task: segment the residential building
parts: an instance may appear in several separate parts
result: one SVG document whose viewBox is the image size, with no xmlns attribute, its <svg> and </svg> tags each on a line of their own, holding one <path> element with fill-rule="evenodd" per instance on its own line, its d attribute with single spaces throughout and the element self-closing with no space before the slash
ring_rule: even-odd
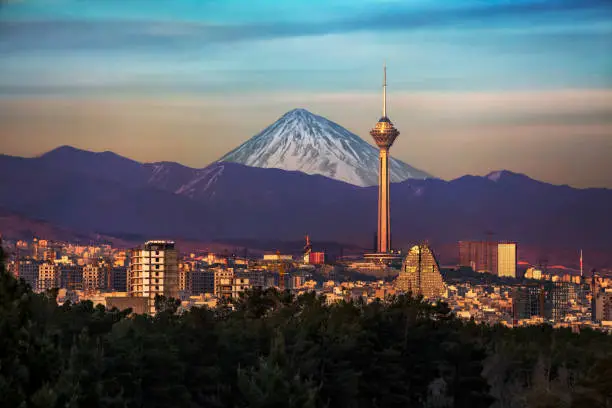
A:
<svg viewBox="0 0 612 408">
<path fill-rule="evenodd" d="M 528 285 L 514 288 L 512 295 L 512 305 L 513 317 L 515 321 L 522 319 L 529 319 L 536 316 L 544 317 L 544 289 L 539 285 Z"/>
<path fill-rule="evenodd" d="M 546 304 L 546 316 L 554 321 L 563 321 L 569 310 L 570 298 L 570 284 L 566 282 L 554 282 L 549 284 L 547 289 Z"/>
<path fill-rule="evenodd" d="M 131 250 L 129 273 L 128 271 L 128 294 L 133 297 L 142 297 L 148 299 L 149 313 L 155 314 L 155 300 L 156 296 L 164 296 L 167 298 L 178 298 L 179 293 L 178 262 L 178 253 L 175 247 L 175 243 L 171 241 L 147 241 L 142 247 Z"/>
<path fill-rule="evenodd" d="M 106 286 L 109 291 L 127 292 L 127 267 L 121 266 L 113 266 L 109 271 L 107 277 L 107 281 Z"/>
<path fill-rule="evenodd" d="M 276 253 L 278 254 L 264 254 L 263 259 L 265 261 L 277 261 L 275 262 L 284 261 L 292 261 L 293 259 L 292 255 L 288 255 L 280 254 Z"/>
<path fill-rule="evenodd" d="M 247 290 L 254 288 L 251 281 L 248 277 L 234 277 L 232 281 L 232 289 L 231 296 L 234 300 L 240 297 L 240 294 Z"/>
<path fill-rule="evenodd" d="M 58 264 L 60 273 L 60 287 L 71 291 L 78 290 L 82 290 L 83 286 L 82 285 L 83 271 L 81 266 L 75 264 L 67 263 Z"/>
<path fill-rule="evenodd" d="M 214 295 L 218 298 L 232 298 L 233 285 L 234 271 L 231 269 L 217 269 L 214 273 Z"/>
<path fill-rule="evenodd" d="M 41 262 L 36 260 L 24 259 L 20 259 L 15 266 L 18 277 L 22 279 L 29 284 L 32 289 L 36 290 L 38 287 L 39 269 Z"/>
<path fill-rule="evenodd" d="M 84 265 L 82 273 L 82 286 L 84 291 L 91 292 L 101 290 L 107 288 L 107 281 L 106 279 L 108 271 L 107 267 L 100 265 L 95 265 Z"/>
<path fill-rule="evenodd" d="M 198 295 L 206 293 L 214 293 L 215 289 L 215 272 L 212 270 L 200 269 L 196 269 L 191 272 L 191 295 Z"/>
<path fill-rule="evenodd" d="M 50 289 L 59 288 L 60 286 L 60 271 L 59 266 L 54 264 L 50 262 L 44 262 L 39 265 L 38 279 L 37 282 L 37 290 L 43 292 Z"/>
</svg>

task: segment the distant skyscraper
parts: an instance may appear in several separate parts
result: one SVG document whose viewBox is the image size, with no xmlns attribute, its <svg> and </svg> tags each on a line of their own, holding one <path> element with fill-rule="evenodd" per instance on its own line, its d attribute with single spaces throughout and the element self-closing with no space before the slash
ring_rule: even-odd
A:
<svg viewBox="0 0 612 408">
<path fill-rule="evenodd" d="M 386 65 L 384 68 L 383 91 L 383 105 L 382 116 L 370 133 L 379 149 L 379 186 L 378 209 L 377 253 L 388 253 L 390 250 L 390 214 L 389 191 L 389 173 L 388 162 L 389 150 L 399 133 L 387 116 L 386 105 Z"/>
<path fill-rule="evenodd" d="M 517 260 L 517 247 L 516 243 L 499 243 L 497 246 L 497 273 L 499 277 L 507 277 L 516 278 Z"/>
<path fill-rule="evenodd" d="M 175 247 L 175 243 L 171 241 L 147 241 L 143 247 L 131 250 L 130 265 L 128 275 L 128 292 L 130 296 L 148 298 L 149 313 L 155 313 L 155 297 L 158 295 L 168 298 L 178 298 L 178 253 Z"/>
<path fill-rule="evenodd" d="M 447 290 L 443 280 L 438 263 L 431 249 L 426 244 L 412 246 L 404 261 L 399 275 L 396 281 L 396 285 L 397 289 L 407 292 L 411 292 L 415 295 L 421 295 L 427 298 L 437 298 L 443 296 Z"/>
<path fill-rule="evenodd" d="M 499 266 L 503 264 L 505 276 L 511 276 L 516 277 L 516 243 L 500 244 L 495 242 L 481 241 L 459 241 L 459 250 L 460 266 L 470 266 L 475 272 L 482 273 L 490 273 L 495 275 L 499 274 Z M 500 249 L 503 257 L 501 264 L 498 258 L 500 254 Z M 512 254 L 514 254 L 514 270 L 512 267 Z"/>
</svg>

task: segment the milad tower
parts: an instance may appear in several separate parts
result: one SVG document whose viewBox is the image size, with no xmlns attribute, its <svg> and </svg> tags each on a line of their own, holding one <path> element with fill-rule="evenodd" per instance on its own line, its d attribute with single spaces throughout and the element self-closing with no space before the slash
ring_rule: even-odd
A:
<svg viewBox="0 0 612 408">
<path fill-rule="evenodd" d="M 386 64 L 384 67 L 382 116 L 370 133 L 379 149 L 379 184 L 378 207 L 378 219 L 377 246 L 376 250 L 378 254 L 387 254 L 391 251 L 390 214 L 389 177 L 389 150 L 400 133 L 394 126 L 387 115 L 386 102 Z"/>
</svg>

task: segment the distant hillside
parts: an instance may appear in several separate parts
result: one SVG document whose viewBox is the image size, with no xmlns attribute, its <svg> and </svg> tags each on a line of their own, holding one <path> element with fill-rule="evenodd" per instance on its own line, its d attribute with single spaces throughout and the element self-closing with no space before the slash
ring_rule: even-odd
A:
<svg viewBox="0 0 612 408">
<path fill-rule="evenodd" d="M 84 234 L 94 232 L 111 236 L 137 235 L 150 237 L 224 242 L 230 239 L 300 241 L 307 232 L 319 241 L 340 242 L 368 248 L 372 246 L 376 222 L 377 188 L 356 186 L 321 176 L 281 170 L 250 167 L 234 163 L 216 163 L 204 169 L 193 169 L 174 163 L 142 164 L 111 153 L 94 153 L 63 147 L 40 157 L 30 159 L 0 156 L 0 174 L 11 174 L 0 181 L 0 207 Z M 612 189 L 578 189 L 539 182 L 523 175 L 504 171 L 493 173 L 488 177 L 466 176 L 450 181 L 434 179 L 404 181 L 391 186 L 392 241 L 395 247 L 405 248 L 415 242 L 427 240 L 437 246 L 453 244 L 462 239 L 485 239 L 485 231 L 492 231 L 494 239 L 519 241 L 522 245 L 540 248 L 586 249 L 608 252 L 612 245 Z"/>
</svg>

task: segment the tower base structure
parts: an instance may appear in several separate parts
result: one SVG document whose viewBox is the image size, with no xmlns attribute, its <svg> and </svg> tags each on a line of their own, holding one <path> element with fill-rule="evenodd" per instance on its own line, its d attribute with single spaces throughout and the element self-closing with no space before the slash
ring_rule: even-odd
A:
<svg viewBox="0 0 612 408">
<path fill-rule="evenodd" d="M 390 264 L 400 262 L 400 264 L 403 258 L 402 253 L 384 252 L 377 252 L 373 253 L 367 253 L 363 255 L 364 259 L 372 262 L 389 265 Z"/>
</svg>

